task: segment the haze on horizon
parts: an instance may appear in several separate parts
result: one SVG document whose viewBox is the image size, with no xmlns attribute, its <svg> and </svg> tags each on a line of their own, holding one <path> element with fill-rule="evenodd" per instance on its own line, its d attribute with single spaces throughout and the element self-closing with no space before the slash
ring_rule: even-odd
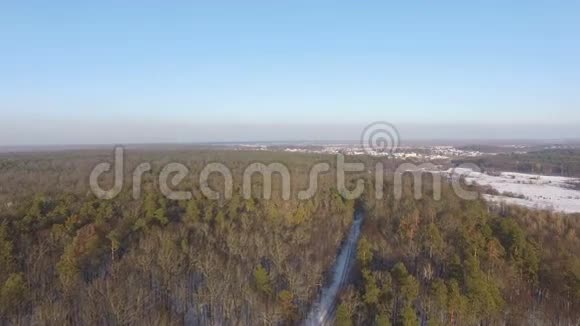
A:
<svg viewBox="0 0 580 326">
<path fill-rule="evenodd" d="M 364 126 L 374 121 L 390 121 L 400 129 L 402 139 L 434 138 L 497 139 L 580 139 L 580 42 L 580 4 L 572 2 L 545 3 L 491 1 L 486 3 L 446 2 L 415 4 L 307 2 L 279 3 L 257 2 L 222 5 L 184 3 L 172 6 L 150 3 L 138 3 L 56 1 L 48 3 L 2 3 L 0 12 L 0 146 L 32 145 L 271 140 L 311 139 L 315 140 L 356 139 Z"/>
</svg>

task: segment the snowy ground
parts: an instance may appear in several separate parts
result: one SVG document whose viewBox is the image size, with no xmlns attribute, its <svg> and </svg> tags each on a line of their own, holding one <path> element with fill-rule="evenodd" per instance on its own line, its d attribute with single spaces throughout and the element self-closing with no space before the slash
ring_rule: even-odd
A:
<svg viewBox="0 0 580 326">
<path fill-rule="evenodd" d="M 323 289 L 320 297 L 309 314 L 307 319 L 304 323 L 304 326 L 312 326 L 331 325 L 333 320 L 332 315 L 338 298 L 337 297 L 341 288 L 345 285 L 349 273 L 352 267 L 362 224 L 363 218 L 362 214 L 357 213 L 346 240 L 342 247 L 333 267 L 333 275 L 331 283 Z"/>
<path fill-rule="evenodd" d="M 580 212 L 580 190 L 571 189 L 575 183 L 580 183 L 580 179 L 564 177 L 538 175 L 507 172 L 503 172 L 499 175 L 495 176 L 477 172 L 467 169 L 456 168 L 446 172 L 455 175 L 463 175 L 468 183 L 475 183 L 482 186 L 488 186 L 498 191 L 501 195 L 483 195 L 487 200 L 495 202 L 502 202 L 524 206 L 532 208 L 549 209 L 569 213 Z M 513 195 L 517 196 L 522 198 L 515 198 Z"/>
</svg>

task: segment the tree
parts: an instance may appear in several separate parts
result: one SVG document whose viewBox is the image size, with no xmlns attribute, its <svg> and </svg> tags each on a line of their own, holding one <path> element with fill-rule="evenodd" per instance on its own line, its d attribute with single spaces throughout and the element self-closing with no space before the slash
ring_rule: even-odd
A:
<svg viewBox="0 0 580 326">
<path fill-rule="evenodd" d="M 445 319 L 445 315 L 447 310 L 448 294 L 447 286 L 445 284 L 441 279 L 436 279 L 431 285 L 429 291 L 429 312 L 433 320 L 438 320 L 442 325 Z"/>
<path fill-rule="evenodd" d="M 404 301 L 408 303 L 412 302 L 418 295 L 419 291 L 419 285 L 417 281 L 413 276 L 409 274 L 404 264 L 400 262 L 393 267 L 391 272 L 393 279 L 399 290 L 399 293 Z"/>
<path fill-rule="evenodd" d="M 537 281 L 537 275 L 539 267 L 539 259 L 537 255 L 537 249 L 532 243 L 528 241 L 522 228 L 511 218 L 505 218 L 507 219 L 502 219 L 496 227 L 496 231 L 503 247 L 504 247 L 510 260 L 514 262 L 521 272 L 527 279 L 531 283 L 535 285 Z"/>
<path fill-rule="evenodd" d="M 150 191 L 146 195 L 144 199 L 143 206 L 144 215 L 148 221 L 157 221 L 161 225 L 166 225 L 169 221 L 167 215 L 167 202 L 165 197 L 160 196 L 155 193 Z"/>
<path fill-rule="evenodd" d="M 66 247 L 64 252 L 60 260 L 57 264 L 57 269 L 59 277 L 61 284 L 66 292 L 73 290 L 75 285 L 79 282 L 80 278 L 80 268 L 78 260 L 75 253 L 75 243 L 74 241 Z"/>
<path fill-rule="evenodd" d="M 335 320 L 337 326 L 351 326 L 353 325 L 352 318 L 346 306 L 342 304 L 340 304 L 337 309 L 336 314 Z"/>
<path fill-rule="evenodd" d="M 215 218 L 215 223 L 216 227 L 220 230 L 222 230 L 226 227 L 226 223 L 225 214 L 222 210 L 219 210 L 216 215 Z"/>
<path fill-rule="evenodd" d="M 13 312 L 21 306 L 26 296 L 26 285 L 22 274 L 17 273 L 10 274 L 0 290 L 0 311 L 3 315 L 7 315 L 11 312 Z"/>
<path fill-rule="evenodd" d="M 448 270 L 449 278 L 453 279 L 460 283 L 463 282 L 463 267 L 461 263 L 461 260 L 457 254 L 454 254 L 448 263 Z"/>
<path fill-rule="evenodd" d="M 370 306 L 374 306 L 378 304 L 381 292 L 379 288 L 376 283 L 374 276 L 367 270 L 363 270 L 364 285 L 365 284 L 364 296 L 363 298 L 365 303 Z"/>
<path fill-rule="evenodd" d="M 500 243 L 496 238 L 493 238 L 488 241 L 487 246 L 487 252 L 488 256 L 487 258 L 489 262 L 490 268 L 492 272 L 494 271 L 495 267 L 501 260 L 504 256 L 505 255 L 505 251 L 503 247 Z"/>
<path fill-rule="evenodd" d="M 187 203 L 185 220 L 187 224 L 191 226 L 200 221 L 200 212 L 197 201 L 194 199 L 190 199 Z"/>
<path fill-rule="evenodd" d="M 158 200 L 158 205 L 153 215 L 153 219 L 157 221 L 160 225 L 165 225 L 169 223 L 169 220 L 167 214 L 167 201 L 164 197 L 160 197 Z"/>
<path fill-rule="evenodd" d="M 443 248 L 444 242 L 438 227 L 434 223 L 430 223 L 428 226 L 426 231 L 423 237 L 423 245 L 427 250 L 429 257 L 432 258 L 434 254 L 439 254 Z"/>
<path fill-rule="evenodd" d="M 571 302 L 580 302 L 580 258 L 576 257 L 572 257 L 568 259 L 566 270 L 564 275 L 565 285 L 564 289 L 566 294 Z"/>
<path fill-rule="evenodd" d="M 385 316 L 389 316 L 392 315 L 395 296 L 393 289 L 393 283 L 391 275 L 388 271 L 377 271 L 372 273 L 377 284 L 381 291 L 378 306 L 378 313 Z"/>
<path fill-rule="evenodd" d="M 417 326 L 419 325 L 419 321 L 416 314 L 414 309 L 413 309 L 412 305 L 408 304 L 407 303 L 404 307 L 402 312 L 398 321 L 398 325 L 405 326 Z"/>
<path fill-rule="evenodd" d="M 369 265 L 373 258 L 372 248 L 370 243 L 367 238 L 363 236 L 359 241 L 357 249 L 357 258 L 363 268 Z"/>
<path fill-rule="evenodd" d="M 292 322 L 298 318 L 298 309 L 294 301 L 294 297 L 293 293 L 287 290 L 282 290 L 278 295 L 278 302 L 281 309 L 284 320 Z"/>
<path fill-rule="evenodd" d="M 121 236 L 118 230 L 112 230 L 107 236 L 107 237 L 110 241 L 111 257 L 112 261 L 114 261 L 116 256 L 116 252 L 119 250 L 121 243 Z"/>
<path fill-rule="evenodd" d="M 15 260 L 12 253 L 13 249 L 12 241 L 8 237 L 8 232 L 6 224 L 0 224 L 0 281 L 3 276 L 15 270 L 16 266 L 15 265 Z"/>
<path fill-rule="evenodd" d="M 259 265 L 254 272 L 254 279 L 257 290 L 261 293 L 265 295 L 269 296 L 271 295 L 273 290 L 269 274 L 268 273 L 262 265 Z"/>
<path fill-rule="evenodd" d="M 458 282 L 454 279 L 449 282 L 448 286 L 449 288 L 448 293 L 448 302 L 447 304 L 449 312 L 451 325 L 457 324 L 457 320 L 461 321 L 461 319 L 465 312 L 467 303 L 467 299 L 461 294 Z"/>
<path fill-rule="evenodd" d="M 500 291 L 494 283 L 488 280 L 480 268 L 478 259 L 470 255 L 466 262 L 466 282 L 467 294 L 470 304 L 470 310 L 479 318 L 488 318 L 497 315 L 500 311 L 503 305 L 503 300 Z"/>
<path fill-rule="evenodd" d="M 391 321 L 388 315 L 382 314 L 378 314 L 376 320 L 376 325 L 379 326 L 391 326 Z"/>
</svg>

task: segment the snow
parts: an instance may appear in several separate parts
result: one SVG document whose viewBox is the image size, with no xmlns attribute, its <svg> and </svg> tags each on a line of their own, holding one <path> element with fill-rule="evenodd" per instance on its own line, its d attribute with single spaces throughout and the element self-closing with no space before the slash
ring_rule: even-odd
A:
<svg viewBox="0 0 580 326">
<path fill-rule="evenodd" d="M 568 213 L 575 213 L 580 212 L 580 191 L 572 188 L 573 184 L 580 183 L 580 179 L 575 178 L 529 174 L 508 172 L 503 172 L 496 176 L 478 172 L 469 169 L 458 168 L 445 171 L 451 175 L 463 175 L 467 183 L 474 183 L 483 186 L 488 186 L 496 190 L 501 194 L 508 193 L 525 197 L 523 198 L 515 198 L 510 196 L 500 195 L 483 195 L 488 200 L 494 202 L 503 202 L 533 208 L 546 209 Z"/>
<path fill-rule="evenodd" d="M 361 226 L 363 218 L 362 214 L 356 214 L 355 218 L 348 235 L 347 239 L 334 264 L 332 281 L 327 287 L 323 289 L 320 297 L 318 301 L 314 306 L 307 319 L 304 323 L 304 326 L 325 325 L 331 322 L 330 318 L 340 290 L 344 285 L 347 280 L 348 274 L 352 266 L 360 233 Z"/>
</svg>

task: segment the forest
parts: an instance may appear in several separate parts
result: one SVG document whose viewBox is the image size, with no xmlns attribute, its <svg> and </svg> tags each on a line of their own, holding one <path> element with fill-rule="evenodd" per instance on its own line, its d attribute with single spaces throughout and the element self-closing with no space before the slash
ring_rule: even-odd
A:
<svg viewBox="0 0 580 326">
<path fill-rule="evenodd" d="M 335 325 L 453 325 L 538 324 L 577 325 L 580 321 L 580 216 L 502 206 L 490 206 L 481 199 L 470 201 L 459 199 L 448 184 L 443 185 L 441 200 L 435 200 L 428 184 L 421 199 L 414 199 L 412 178 L 406 178 L 401 200 L 387 190 L 382 200 L 373 196 L 378 185 L 370 172 L 348 173 L 347 185 L 352 188 L 358 179 L 365 180 L 365 192 L 359 199 L 347 200 L 337 191 L 333 168 L 319 177 L 318 190 L 313 198 L 301 201 L 295 193 L 308 186 L 309 168 L 317 162 L 334 162 L 330 156 L 292 153 L 178 148 L 165 150 L 132 149 L 125 160 L 127 172 L 142 162 L 151 162 L 154 171 L 144 175 L 142 197 L 132 199 L 130 172 L 120 195 L 110 200 L 97 199 L 88 189 L 89 171 L 99 162 L 112 161 L 111 151 L 95 150 L 8 154 L 0 154 L 0 325 L 300 325 L 328 278 L 335 257 L 357 211 L 363 212 L 365 219 L 348 285 L 341 290 L 333 318 Z M 208 199 L 199 192 L 198 174 L 208 162 L 221 162 L 231 168 L 235 180 L 240 180 L 243 168 L 254 162 L 281 162 L 292 171 L 292 198 L 286 201 L 281 197 L 280 178 L 274 176 L 272 199 L 260 198 L 263 182 L 257 174 L 252 179 L 254 197 L 245 199 L 236 185 L 231 199 Z M 157 173 L 167 162 L 180 162 L 191 170 L 190 176 L 175 188 L 193 190 L 193 199 L 184 201 L 168 200 L 159 191 Z M 209 184 L 216 190 L 223 189 L 223 178 L 213 174 Z M 375 164 L 379 158 L 351 157 L 347 160 Z M 384 160 L 388 174 L 399 162 Z M 382 187 L 392 189 L 392 180 L 385 177 Z"/>
<path fill-rule="evenodd" d="M 470 163 L 474 163 L 489 172 L 505 171 L 535 174 L 550 175 L 570 177 L 580 177 L 580 149 L 565 149 L 559 148 L 557 149 L 535 149 L 531 151 L 523 153 L 517 152 L 506 152 L 495 155 L 486 155 L 475 158 L 459 159 L 453 160 L 453 164 Z M 477 149 L 472 147 L 465 147 L 468 149 Z"/>
</svg>

